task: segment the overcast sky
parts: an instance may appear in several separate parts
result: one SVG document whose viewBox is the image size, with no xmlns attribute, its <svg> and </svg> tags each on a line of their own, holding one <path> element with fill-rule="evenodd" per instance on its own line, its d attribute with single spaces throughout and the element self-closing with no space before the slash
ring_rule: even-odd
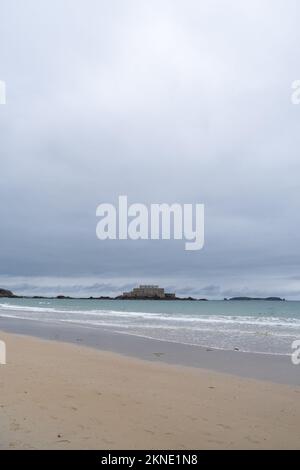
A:
<svg viewBox="0 0 300 470">
<path fill-rule="evenodd" d="M 300 78 L 300 5 L 298 0 L 109 0 L 0 0 L 0 80 L 6 80 L 7 104 L 0 106 L 0 284 L 21 293 L 111 294 L 141 282 L 156 282 L 177 292 L 214 298 L 232 295 L 278 295 L 300 299 L 300 177 L 300 106 L 291 105 L 292 82 Z M 120 194 L 128 195 L 129 203 L 204 203 L 206 208 L 206 237 L 204 250 L 186 253 L 183 241 L 99 241 L 96 237 L 96 207 L 103 202 L 116 203 Z"/>
</svg>

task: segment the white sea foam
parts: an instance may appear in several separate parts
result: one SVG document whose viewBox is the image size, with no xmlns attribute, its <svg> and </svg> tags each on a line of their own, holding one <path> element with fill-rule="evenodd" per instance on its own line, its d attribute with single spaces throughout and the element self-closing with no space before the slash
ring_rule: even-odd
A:
<svg viewBox="0 0 300 470">
<path fill-rule="evenodd" d="M 174 304 L 161 302 L 152 304 L 116 302 L 112 310 L 112 302 L 90 301 L 40 301 L 18 300 L 18 302 L 6 301 L 0 303 L 0 317 L 35 321 L 71 323 L 85 327 L 100 328 L 116 332 L 160 340 L 175 342 L 219 349 L 232 349 L 236 347 L 243 351 L 283 354 L 287 354 L 292 340 L 299 337 L 300 327 L 300 304 L 288 305 L 283 313 L 280 303 L 262 303 L 258 306 L 248 303 L 241 305 L 223 302 L 196 303 L 192 304 L 178 303 Z M 150 308 L 160 311 L 149 312 Z M 136 312 L 131 306 L 138 307 Z"/>
<path fill-rule="evenodd" d="M 103 309 L 95 310 L 80 310 L 70 309 L 66 310 L 58 309 L 53 307 L 49 308 L 40 307 L 24 306 L 1 303 L 0 305 L 1 315 L 4 316 L 3 311 L 16 311 L 43 314 L 39 319 L 43 319 L 45 314 L 70 315 L 68 314 L 97 317 L 101 318 L 106 315 L 112 318 L 120 318 L 132 320 L 140 319 L 149 320 L 158 320 L 177 323 L 180 322 L 201 323 L 243 325 L 275 326 L 292 327 L 290 328 L 300 327 L 300 319 L 287 317 L 256 316 L 236 315 L 203 315 L 205 314 L 193 315 L 187 314 L 183 315 L 159 312 L 161 313 L 146 312 L 107 310 Z"/>
</svg>

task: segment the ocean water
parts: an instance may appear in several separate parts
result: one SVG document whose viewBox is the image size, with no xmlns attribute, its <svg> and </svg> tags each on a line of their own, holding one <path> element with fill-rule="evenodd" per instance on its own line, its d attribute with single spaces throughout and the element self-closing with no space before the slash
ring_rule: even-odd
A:
<svg viewBox="0 0 300 470">
<path fill-rule="evenodd" d="M 120 333 L 206 347 L 229 350 L 236 348 L 242 351 L 289 355 L 292 351 L 291 346 L 293 341 L 300 338 L 300 302 L 236 301 L 183 302 L 177 301 L 72 300 L 23 299 L 0 299 L 0 329 L 1 327 L 1 317 L 25 319 L 29 321 L 37 320 L 46 322 L 65 323 L 72 323 L 86 327 L 100 328 Z"/>
</svg>

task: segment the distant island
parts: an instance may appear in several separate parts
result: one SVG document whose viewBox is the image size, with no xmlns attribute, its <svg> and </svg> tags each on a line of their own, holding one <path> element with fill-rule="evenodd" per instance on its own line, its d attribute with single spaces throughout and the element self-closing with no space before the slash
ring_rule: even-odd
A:
<svg viewBox="0 0 300 470">
<path fill-rule="evenodd" d="M 5 298 L 18 297 L 11 292 L 11 291 L 4 289 L 0 289 L 0 297 Z"/>
<path fill-rule="evenodd" d="M 223 300 L 236 301 L 274 301 L 285 301 L 286 299 L 278 297 L 268 297 L 264 298 L 254 297 L 232 297 L 234 298 L 226 299 L 226 298 Z"/>
<path fill-rule="evenodd" d="M 44 296 L 23 296 L 15 295 L 12 291 L 5 289 L 0 289 L 0 298 L 9 298 L 32 299 L 80 300 L 152 300 L 175 301 L 209 301 L 205 298 L 183 297 L 177 297 L 175 293 L 166 293 L 165 290 L 157 285 L 141 285 L 129 292 L 125 292 L 121 295 L 114 297 L 106 296 L 92 297 L 94 296 L 86 297 L 75 297 L 60 295 L 54 297 Z M 240 297 L 224 298 L 223 301 L 285 301 L 286 299 L 278 297 L 268 297 L 264 298 L 256 297 L 247 297 L 244 296 Z"/>
<path fill-rule="evenodd" d="M 165 290 L 157 285 L 141 285 L 138 287 L 133 289 L 129 292 L 125 292 L 121 295 L 115 298 L 121 300 L 167 300 L 165 301 L 172 300 L 177 300 L 181 301 L 185 300 L 192 301 L 207 301 L 207 299 L 198 299 L 191 297 L 184 297 L 186 298 L 177 297 L 175 293 L 166 293 Z"/>
</svg>

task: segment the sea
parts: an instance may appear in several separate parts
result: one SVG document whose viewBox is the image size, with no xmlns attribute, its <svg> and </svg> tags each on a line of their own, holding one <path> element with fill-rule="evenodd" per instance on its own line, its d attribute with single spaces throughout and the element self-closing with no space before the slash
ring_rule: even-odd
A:
<svg viewBox="0 0 300 470">
<path fill-rule="evenodd" d="M 123 334 L 223 350 L 232 350 L 237 349 L 241 351 L 280 355 L 290 355 L 292 351 L 292 343 L 300 338 L 300 301 L 209 301 L 205 302 L 197 301 L 167 301 L 133 300 L 31 299 L 12 299 L 0 299 L 0 330 L 1 328 L 1 317 L 45 322 L 45 328 L 47 323 L 66 324 L 70 323 L 89 328 L 98 328 Z"/>
</svg>

